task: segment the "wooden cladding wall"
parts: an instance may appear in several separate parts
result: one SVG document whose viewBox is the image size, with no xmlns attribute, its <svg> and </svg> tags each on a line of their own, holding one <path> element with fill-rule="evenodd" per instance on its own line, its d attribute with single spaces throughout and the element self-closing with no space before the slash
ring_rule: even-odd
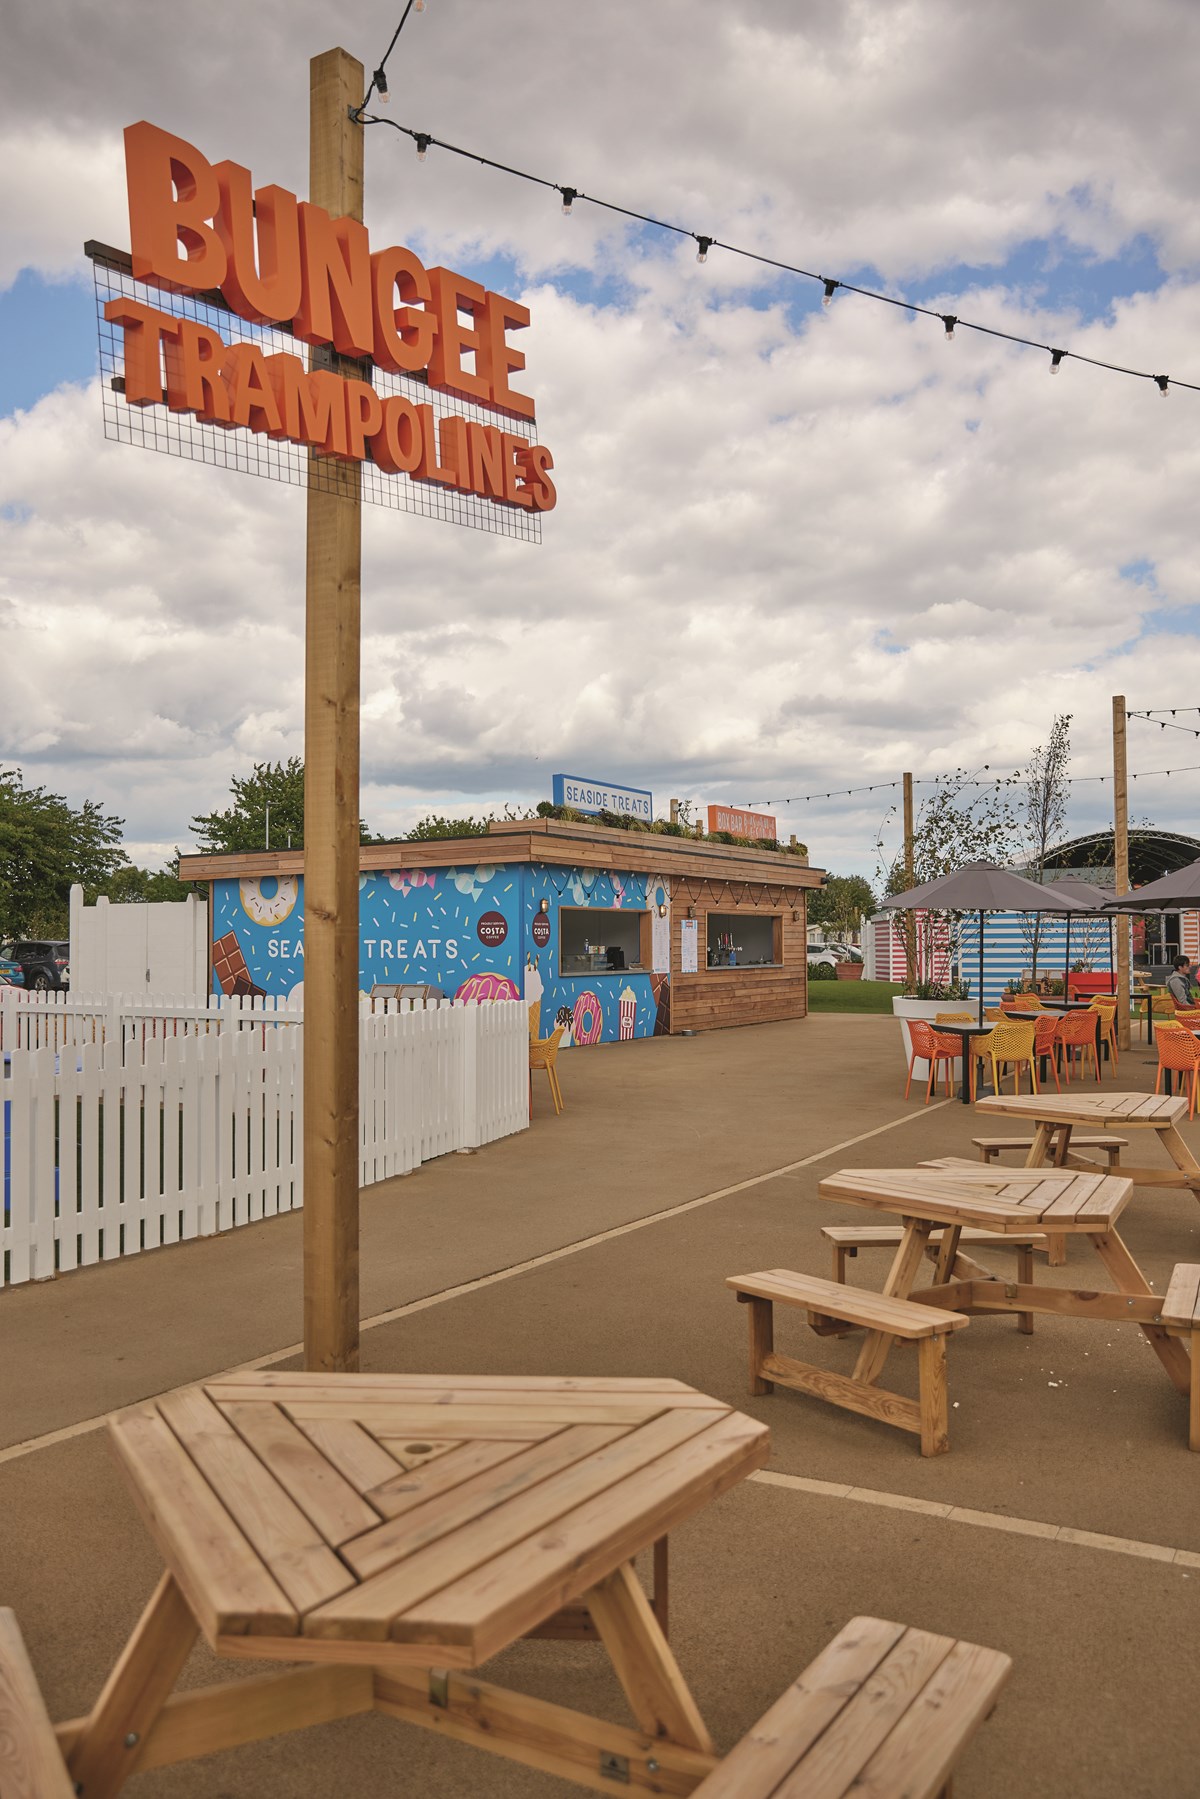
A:
<svg viewBox="0 0 1200 1799">
<path fill-rule="evenodd" d="M 671 944 L 671 1034 L 803 1017 L 807 1011 L 807 936 L 804 892 L 794 887 L 783 889 L 755 882 L 681 880 L 672 883 Z M 681 927 L 690 906 L 698 925 L 700 956 L 703 961 L 707 938 L 707 914 L 767 914 L 780 919 L 782 966 L 721 969 L 681 975 Z"/>
</svg>

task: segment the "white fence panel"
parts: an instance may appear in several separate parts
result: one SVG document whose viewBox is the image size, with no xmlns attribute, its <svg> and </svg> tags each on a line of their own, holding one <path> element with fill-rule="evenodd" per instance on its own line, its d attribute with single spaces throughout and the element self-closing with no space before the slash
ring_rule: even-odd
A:
<svg viewBox="0 0 1200 1799">
<path fill-rule="evenodd" d="M 0 1222 L 0 1288 L 227 1229 L 294 1209 L 302 1203 L 303 1013 L 277 1004 L 219 998 L 203 1004 L 0 993 L 0 1092 L 3 1102 L 3 1213 Z M 485 1143 L 528 1127 L 528 1015 L 522 1002 L 461 1005 L 444 1002 L 419 1008 L 363 1005 L 360 1023 L 360 1179 L 365 1186 L 411 1171 L 430 1158 Z"/>
</svg>

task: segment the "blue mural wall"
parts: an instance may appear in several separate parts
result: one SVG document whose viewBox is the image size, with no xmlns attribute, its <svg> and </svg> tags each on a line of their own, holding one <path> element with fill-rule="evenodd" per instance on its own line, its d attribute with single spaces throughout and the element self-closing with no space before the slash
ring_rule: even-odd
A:
<svg viewBox="0 0 1200 1799">
<path fill-rule="evenodd" d="M 667 1030 L 669 976 L 631 971 L 560 976 L 559 906 L 643 910 L 669 898 L 664 883 L 654 877 L 543 866 L 480 864 L 455 868 L 382 870 L 360 876 L 360 992 L 368 994 L 376 983 L 430 983 L 452 997 L 467 999 L 521 998 L 541 1001 L 541 1036 L 563 1025 L 563 1047 L 646 1037 Z M 215 881 L 213 888 L 213 984 L 228 993 L 293 994 L 303 983 L 303 879 L 266 876 L 257 879 Z"/>
</svg>

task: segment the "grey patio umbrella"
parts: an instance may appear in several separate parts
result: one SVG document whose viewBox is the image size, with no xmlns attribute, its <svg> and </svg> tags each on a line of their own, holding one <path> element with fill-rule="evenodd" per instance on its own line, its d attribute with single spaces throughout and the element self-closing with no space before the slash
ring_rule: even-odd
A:
<svg viewBox="0 0 1200 1799">
<path fill-rule="evenodd" d="M 1180 869 L 1172 872 L 1119 898 L 1115 897 L 1107 901 L 1105 909 L 1113 913 L 1137 913 L 1154 910 L 1200 909 L 1200 859 Z"/>
<path fill-rule="evenodd" d="M 979 971 L 977 1017 L 983 1023 L 983 980 L 984 968 L 983 913 L 988 912 L 1032 912 L 1075 913 L 1093 910 L 1089 903 L 1058 894 L 1055 887 L 1035 883 L 992 862 L 975 861 L 952 873 L 883 900 L 884 908 L 897 910 L 974 911 L 978 916 Z"/>
</svg>

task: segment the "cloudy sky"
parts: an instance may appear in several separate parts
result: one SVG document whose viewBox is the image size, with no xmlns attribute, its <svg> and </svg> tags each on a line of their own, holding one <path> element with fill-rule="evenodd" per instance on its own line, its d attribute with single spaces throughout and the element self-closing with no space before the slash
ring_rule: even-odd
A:
<svg viewBox="0 0 1200 1799">
<path fill-rule="evenodd" d="M 363 812 L 374 830 L 402 830 L 427 811 L 476 811 L 546 798 L 558 769 L 703 801 L 765 802 L 826 867 L 870 873 L 891 792 L 799 804 L 795 797 L 952 769 L 1015 769 L 1070 711 L 1077 778 L 1110 769 L 1111 694 L 1139 709 L 1200 705 L 1200 567 L 1193 551 L 1200 398 L 1069 362 L 1049 380 L 1049 356 L 842 293 L 824 310 L 819 286 L 671 237 L 528 186 L 375 127 L 366 138 L 366 213 L 374 244 L 401 242 L 527 301 L 534 320 L 521 342 L 560 493 L 539 548 L 373 507 L 364 512 Z M 1200 64 L 1200 10 L 1183 0 L 957 3 L 953 0 L 606 0 L 596 5 L 426 0 L 390 61 L 391 117 L 486 155 L 779 259 L 1120 365 L 1200 382 L 1200 250 L 1194 96 Z M 128 244 L 121 128 L 144 117 L 271 182 L 307 191 L 307 60 L 338 42 L 373 68 L 399 17 L 399 4 L 111 0 L 101 9 L 44 0 L 9 14 L 0 88 L 0 759 L 79 802 L 94 797 L 123 816 L 133 856 L 156 865 L 252 763 L 302 750 L 303 496 L 294 490 L 104 441 L 91 281 L 82 240 Z M 1196 827 L 1200 737 L 1132 722 L 1133 813 L 1186 831 Z M 1070 829 L 1104 825 L 1111 788 L 1082 779 L 1071 789 Z"/>
</svg>

